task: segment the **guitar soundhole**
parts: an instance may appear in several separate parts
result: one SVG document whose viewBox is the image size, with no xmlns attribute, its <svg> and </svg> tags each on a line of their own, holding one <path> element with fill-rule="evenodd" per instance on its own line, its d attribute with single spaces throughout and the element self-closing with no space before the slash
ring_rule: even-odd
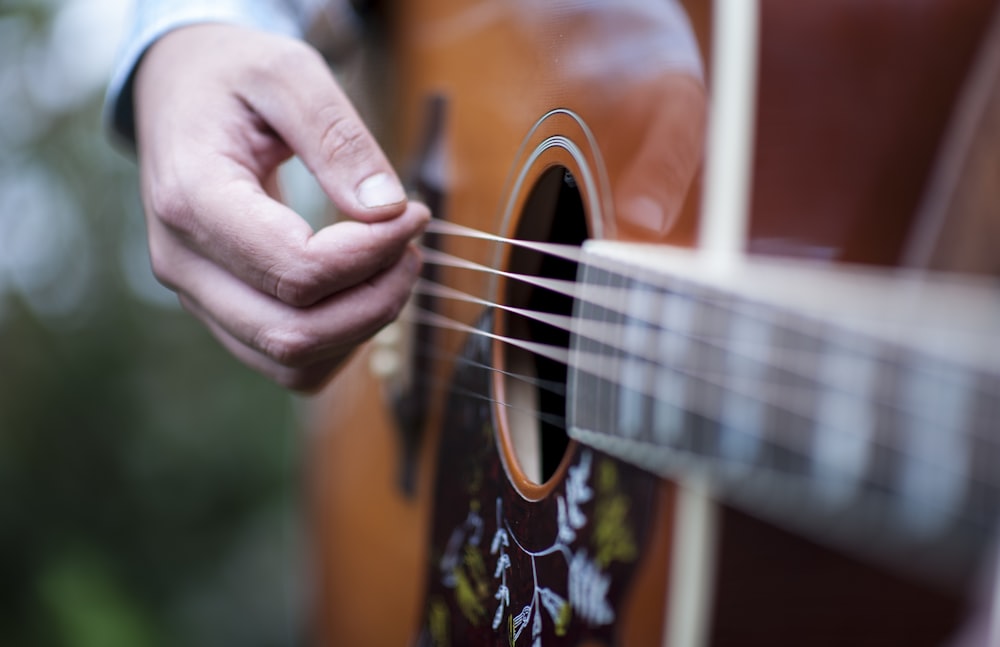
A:
<svg viewBox="0 0 1000 647">
<path fill-rule="evenodd" d="M 504 385 L 509 436 L 518 466 L 527 480 L 537 485 L 549 481 L 557 471 L 566 454 L 569 443 L 566 428 L 566 390 L 567 368 L 562 362 L 508 344 L 504 353 L 505 370 Z M 543 173 L 529 194 L 515 234 L 518 239 L 580 246 L 588 234 L 584 205 L 573 175 L 563 166 L 554 166 Z M 569 317 L 572 313 L 573 301 L 571 297 L 524 282 L 507 281 L 505 302 L 514 308 Z M 540 321 L 536 318 L 502 310 L 500 328 L 513 337 L 565 350 L 569 345 L 569 331 L 563 327 Z M 509 271 L 515 274 L 530 275 L 572 281 L 576 276 L 576 262 L 517 246 L 511 253 Z"/>
</svg>

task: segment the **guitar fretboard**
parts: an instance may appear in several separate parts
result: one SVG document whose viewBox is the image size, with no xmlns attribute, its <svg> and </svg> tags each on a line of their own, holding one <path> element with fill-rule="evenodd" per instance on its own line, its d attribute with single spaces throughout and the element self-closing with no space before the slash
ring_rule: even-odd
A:
<svg viewBox="0 0 1000 647">
<path fill-rule="evenodd" d="M 692 252 L 594 242 L 586 247 L 587 262 L 581 264 L 570 360 L 569 435 L 657 473 L 680 479 L 699 473 L 731 504 L 860 551 L 879 551 L 908 559 L 918 551 L 928 570 L 947 574 L 966 569 L 993 533 L 1000 507 L 1000 382 L 1000 292 L 991 284 L 891 272 L 758 260 L 721 265 Z"/>
</svg>

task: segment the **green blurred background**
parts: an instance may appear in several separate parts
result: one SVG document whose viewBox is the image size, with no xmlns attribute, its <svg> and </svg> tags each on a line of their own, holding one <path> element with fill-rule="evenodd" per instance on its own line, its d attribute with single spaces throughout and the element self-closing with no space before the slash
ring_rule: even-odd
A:
<svg viewBox="0 0 1000 647">
<path fill-rule="evenodd" d="M 298 517 L 298 402 L 232 360 L 151 276 L 134 164 L 109 145 L 99 120 L 103 91 L 128 15 L 128 0 L 0 0 L 0 645 L 40 647 L 253 646 L 301 644 L 303 550 Z"/>
</svg>

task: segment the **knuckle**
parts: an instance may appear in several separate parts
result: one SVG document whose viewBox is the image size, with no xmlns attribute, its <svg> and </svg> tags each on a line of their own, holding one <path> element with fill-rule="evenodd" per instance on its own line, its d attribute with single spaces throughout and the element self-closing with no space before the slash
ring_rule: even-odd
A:
<svg viewBox="0 0 1000 647">
<path fill-rule="evenodd" d="M 265 55 L 253 57 L 241 70 L 245 75 L 245 80 L 255 86 L 267 88 L 274 88 L 275 84 L 281 85 L 287 82 L 289 70 L 298 69 L 305 65 L 314 65 L 317 58 L 322 60 L 318 53 L 310 46 L 300 40 L 281 37 L 270 38 L 264 51 Z"/>
<path fill-rule="evenodd" d="M 299 328 L 288 325 L 282 325 L 264 328 L 258 333 L 255 345 L 267 356 L 282 366 L 295 368 L 305 366 L 319 346 L 318 341 L 313 337 Z"/>
<path fill-rule="evenodd" d="M 364 152 L 368 138 L 367 132 L 362 124 L 350 114 L 339 108 L 333 107 L 325 110 L 322 119 L 323 128 L 319 143 L 321 154 L 325 162 L 330 163 L 337 159 L 350 158 L 357 158 Z"/>
<path fill-rule="evenodd" d="M 299 39 L 279 37 L 274 39 L 273 46 L 269 50 L 269 56 L 259 58 L 260 72 L 272 80 L 283 80 L 287 78 L 288 72 L 302 66 L 326 65 L 322 57 L 316 49 L 304 41 Z"/>
<path fill-rule="evenodd" d="M 182 235 L 189 235 L 194 229 L 195 210 L 190 192 L 180 181 L 173 181 L 163 181 L 148 189 L 146 200 L 146 208 L 149 215 L 159 221 L 169 229 Z"/>
<path fill-rule="evenodd" d="M 321 287 L 315 277 L 302 269 L 285 269 L 273 266 L 268 272 L 267 282 L 271 287 L 271 292 L 282 302 L 297 308 L 303 308 L 313 305 L 322 298 Z"/>
<path fill-rule="evenodd" d="M 389 295 L 384 294 L 380 297 L 370 299 L 368 318 L 372 329 L 371 334 L 373 334 L 383 327 L 394 321 L 399 315 L 406 302 L 406 294 L 396 295 L 395 294 Z"/>
</svg>

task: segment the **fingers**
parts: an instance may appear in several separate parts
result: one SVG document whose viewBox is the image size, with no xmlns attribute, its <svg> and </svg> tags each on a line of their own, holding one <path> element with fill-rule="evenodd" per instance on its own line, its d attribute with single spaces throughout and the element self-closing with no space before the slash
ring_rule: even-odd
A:
<svg viewBox="0 0 1000 647">
<path fill-rule="evenodd" d="M 420 265 L 410 243 L 430 218 L 426 206 L 408 202 L 396 175 L 318 54 L 299 41 L 229 26 L 200 25 L 175 30 L 150 47 L 135 78 L 136 135 L 154 275 L 178 293 L 183 305 L 198 317 L 237 358 L 283 385 L 302 390 L 315 389 L 362 342 L 395 317 L 406 300 Z M 300 156 L 341 211 L 354 218 L 315 231 L 281 201 L 275 171 L 292 153 Z"/>
<path fill-rule="evenodd" d="M 193 143 L 203 143 L 219 152 L 228 152 L 260 176 L 293 152 L 299 155 L 330 199 L 348 217 L 370 222 L 390 218 L 402 212 L 407 198 L 396 173 L 318 52 L 301 41 L 228 25 L 203 24 L 180 28 L 159 39 L 150 49 L 137 71 L 135 90 L 137 117 L 160 106 L 170 106 L 175 113 L 166 117 L 175 127 L 163 128 L 163 119 L 157 120 L 158 129 L 139 134 L 141 140 L 181 137 Z M 239 107 L 249 114 L 234 122 L 225 118 L 237 112 Z M 255 128 L 245 127 L 253 120 Z"/>
<path fill-rule="evenodd" d="M 179 294 L 182 305 L 204 323 L 227 351 L 246 365 L 280 385 L 290 389 L 306 393 L 314 393 L 322 387 L 347 356 L 341 358 L 322 360 L 308 367 L 291 368 L 281 365 L 265 355 L 248 346 L 233 336 L 214 320 L 192 300 Z"/>
<path fill-rule="evenodd" d="M 392 167 L 360 117 L 333 77 L 327 65 L 315 51 L 303 44 L 289 41 L 281 52 L 271 57 L 269 65 L 253 70 L 252 82 L 244 84 L 242 94 L 248 105 L 263 118 L 302 159 L 326 193 L 342 212 L 353 218 L 369 222 L 388 218 L 401 213 L 406 202 L 406 194 Z"/>
<path fill-rule="evenodd" d="M 359 128 L 364 128 L 322 61 L 310 48 L 293 40 L 221 25 L 201 25 L 176 30 L 154 45 L 136 76 L 136 103 L 144 200 L 149 222 L 154 268 L 162 281 L 178 290 L 185 284 L 175 276 L 175 239 L 257 289 L 295 307 L 308 306 L 371 276 L 397 261 L 409 240 L 419 234 L 430 215 L 425 206 L 408 203 L 392 204 L 391 210 L 373 211 L 367 222 L 342 222 L 314 233 L 307 223 L 277 199 L 276 168 L 292 151 L 263 114 L 238 97 L 243 93 L 258 98 L 262 109 L 284 120 L 279 127 L 316 162 L 321 124 L 312 113 L 345 111 Z M 331 168 L 318 172 L 330 192 L 354 182 L 350 174 L 366 168 L 363 159 L 371 158 L 379 174 L 392 170 L 366 130 L 363 153 L 341 148 Z M 207 46 L 214 54 L 198 64 L 198 75 L 185 67 L 178 74 L 176 57 L 203 55 Z M 270 94 L 288 94 L 288 98 L 273 98 Z M 218 61 L 233 58 L 227 66 Z M 303 110 L 296 118 L 288 113 Z"/>
<path fill-rule="evenodd" d="M 203 259 L 190 258 L 186 271 L 200 275 L 193 289 L 180 294 L 182 304 L 205 324 L 226 348 L 240 360 L 284 386 L 298 390 L 311 391 L 321 386 L 353 349 L 395 318 L 405 303 L 420 265 L 416 250 L 408 249 L 397 263 L 376 276 L 309 308 L 293 308 L 253 290 Z"/>
<path fill-rule="evenodd" d="M 308 306 L 376 274 L 397 261 L 410 241 L 421 232 L 430 216 L 427 208 L 419 203 L 409 203 L 402 214 L 392 219 L 370 223 L 342 221 L 314 232 L 301 218 L 286 206 L 274 200 L 251 181 L 221 177 L 180 190 L 190 197 L 182 204 L 149 205 L 148 210 L 154 214 L 149 224 L 154 267 L 162 281 L 174 285 L 181 284 L 170 272 L 176 261 L 168 255 L 173 245 L 157 247 L 154 241 L 160 239 L 176 240 L 207 258 L 256 289 L 289 305 L 299 307 Z"/>
</svg>

